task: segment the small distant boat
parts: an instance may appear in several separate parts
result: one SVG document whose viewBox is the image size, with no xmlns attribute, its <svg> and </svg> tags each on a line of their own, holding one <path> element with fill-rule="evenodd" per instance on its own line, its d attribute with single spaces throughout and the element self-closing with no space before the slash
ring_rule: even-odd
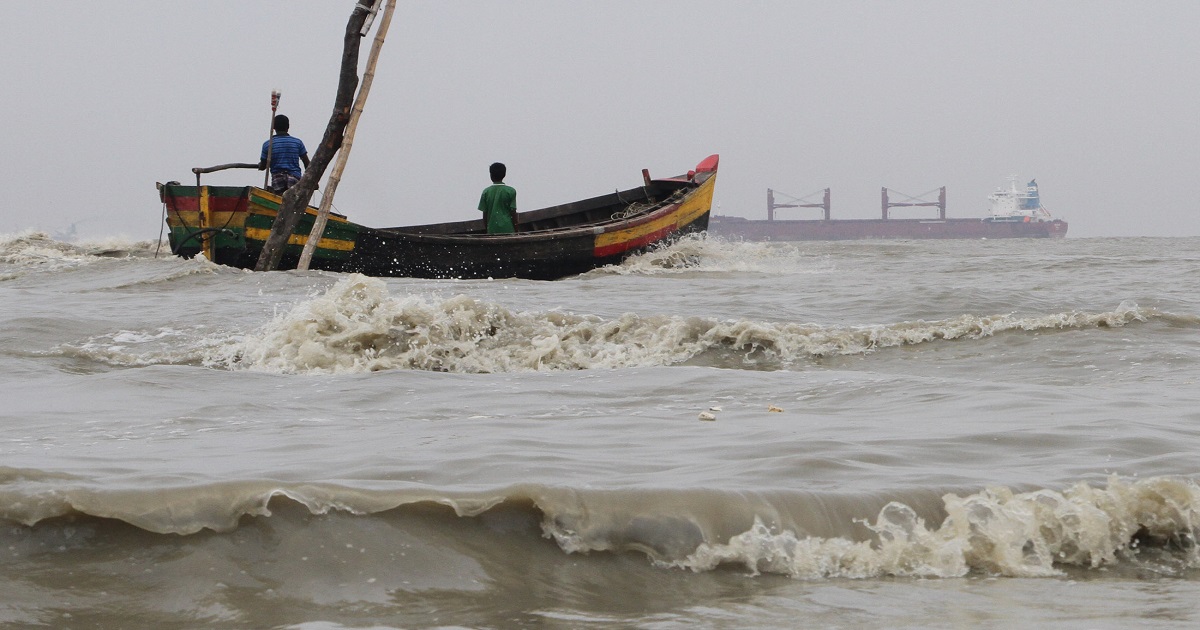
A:
<svg viewBox="0 0 1200 630">
<path fill-rule="evenodd" d="M 518 234 L 487 234 L 483 219 L 392 228 L 372 228 L 353 223 L 344 215 L 331 213 L 313 255 L 309 269 L 362 273 L 370 276 L 436 278 L 519 278 L 551 280 L 618 263 L 628 256 L 692 232 L 707 230 L 719 159 L 713 154 L 685 175 L 653 180 L 645 170 L 641 186 L 579 201 L 518 214 Z M 202 253 L 215 263 L 253 270 L 282 201 L 281 196 L 255 186 L 187 186 L 172 182 L 158 185 L 160 198 L 165 207 L 171 249 L 176 256 L 191 257 Z M 288 241 L 279 269 L 295 269 L 318 211 L 310 206 Z"/>
<path fill-rule="evenodd" d="M 945 188 L 941 188 L 938 200 L 927 202 L 890 202 L 887 188 L 882 189 L 882 219 L 830 219 L 830 189 L 824 190 L 824 199 L 821 203 L 775 204 L 773 190 L 768 190 L 768 219 L 754 220 L 736 216 L 713 215 L 709 232 L 718 236 L 754 241 L 860 240 L 879 239 L 976 239 L 1017 238 L 1064 238 L 1068 228 L 1067 222 L 1053 218 L 1041 203 L 1036 181 L 1030 181 L 1023 191 L 1017 187 L 1015 178 L 1010 178 L 1009 188 L 998 188 L 988 197 L 991 212 L 983 218 L 946 218 Z M 896 219 L 889 216 L 890 207 L 934 206 L 939 210 L 938 218 L 918 219 Z M 782 220 L 774 218 L 776 208 L 823 208 L 825 219 Z"/>
</svg>

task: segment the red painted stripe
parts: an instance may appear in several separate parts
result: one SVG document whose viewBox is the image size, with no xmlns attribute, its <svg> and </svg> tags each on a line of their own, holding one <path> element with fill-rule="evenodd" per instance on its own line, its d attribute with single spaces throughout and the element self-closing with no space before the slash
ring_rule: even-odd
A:
<svg viewBox="0 0 1200 630">
<path fill-rule="evenodd" d="M 634 239 L 624 241 L 601 247 L 594 248 L 594 256 L 600 258 L 616 255 L 645 246 L 666 236 L 675 231 L 675 225 L 670 225 L 657 231 L 646 234 Z"/>
<path fill-rule="evenodd" d="M 247 197 L 209 197 L 209 212 L 245 212 L 248 204 Z M 199 197 L 168 197 L 168 210 L 184 212 L 199 210 Z"/>
</svg>

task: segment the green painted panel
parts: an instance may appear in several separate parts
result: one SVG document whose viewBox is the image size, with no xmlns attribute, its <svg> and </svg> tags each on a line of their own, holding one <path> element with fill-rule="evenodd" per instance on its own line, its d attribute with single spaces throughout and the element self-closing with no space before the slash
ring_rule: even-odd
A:
<svg viewBox="0 0 1200 630">
<path fill-rule="evenodd" d="M 238 228 L 228 228 L 228 232 L 217 232 L 214 243 L 216 249 L 230 249 L 239 251 L 246 248 L 246 242 L 244 231 Z M 169 239 L 172 249 L 176 249 L 188 236 L 199 230 L 195 228 L 176 227 L 171 229 Z M 189 249 L 194 248 L 198 249 L 203 240 L 198 236 L 187 241 L 185 248 Z"/>
</svg>

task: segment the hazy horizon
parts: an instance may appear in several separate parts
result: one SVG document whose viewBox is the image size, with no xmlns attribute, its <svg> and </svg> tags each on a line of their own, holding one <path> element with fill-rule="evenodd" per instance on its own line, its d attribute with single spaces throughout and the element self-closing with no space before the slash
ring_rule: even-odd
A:
<svg viewBox="0 0 1200 630">
<path fill-rule="evenodd" d="M 1200 165 L 1200 87 L 1194 77 L 1200 4 L 1187 2 L 857 2 L 670 0 L 649 3 L 622 0 L 584 4 L 526 0 L 504 2 L 399 2 L 335 205 L 357 222 L 378 227 L 471 218 L 491 161 L 505 161 L 523 211 L 637 185 L 642 167 L 657 176 L 683 173 L 712 152 L 722 155 L 714 212 L 765 219 L 767 188 L 798 198 L 831 187 L 834 218 L 878 217 L 880 186 L 914 195 L 946 185 L 949 217 L 983 217 L 989 193 L 1015 175 L 1020 183 L 1036 178 L 1048 210 L 1071 224 L 1069 237 L 1200 235 L 1192 186 Z M 8 194 L 0 234 L 35 228 L 53 232 L 77 225 L 80 235 L 155 238 L 162 220 L 155 181 L 194 182 L 191 167 L 255 161 L 270 124 L 269 92 L 278 88 L 293 131 L 314 152 L 333 106 L 344 28 L 355 0 L 128 2 L 7 3 L 1 8 L 7 148 L 3 176 Z M 259 171 L 206 174 L 205 184 L 262 184 Z M 893 211 L 895 217 L 932 217 L 934 210 Z M 780 211 L 783 218 L 816 218 L 819 211 Z M 372 39 L 363 39 L 363 64 Z"/>
</svg>

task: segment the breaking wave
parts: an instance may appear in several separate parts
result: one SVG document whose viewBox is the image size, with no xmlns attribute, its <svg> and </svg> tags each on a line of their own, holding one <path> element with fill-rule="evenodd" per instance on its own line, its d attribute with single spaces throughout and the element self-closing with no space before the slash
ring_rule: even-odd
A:
<svg viewBox="0 0 1200 630">
<path fill-rule="evenodd" d="M 566 554 L 639 552 L 659 567 L 704 572 L 726 567 L 803 579 L 902 577 L 941 578 L 981 575 L 1021 577 L 1059 576 L 1065 572 L 1130 567 L 1174 574 L 1200 567 L 1196 538 L 1200 524 L 1200 486 L 1188 478 L 1160 477 L 1131 481 L 1110 477 L 1105 487 L 1080 483 L 1064 490 L 1038 489 L 1021 493 L 1002 486 L 962 495 L 913 492 L 889 500 L 876 496 L 844 496 L 789 492 L 724 492 L 716 490 L 586 490 L 530 485 L 473 493 L 445 493 L 430 489 L 360 489 L 337 485 L 248 481 L 149 490 L 103 491 L 90 486 L 87 480 L 26 470 L 0 469 L 0 517 L 16 526 L 46 528 L 62 524 L 78 529 L 83 518 L 127 523 L 150 535 L 194 535 L 206 530 L 226 533 L 253 526 L 253 519 L 295 519 L 298 527 L 317 527 L 312 516 L 294 517 L 298 505 L 306 514 L 336 516 L 347 537 L 360 530 L 397 536 L 415 520 L 427 522 L 411 531 L 438 530 L 458 521 L 484 519 L 515 512 L 530 526 L 524 537 L 550 539 Z M 487 527 L 474 530 L 473 549 L 503 549 L 504 543 L 485 539 L 498 533 Z M 383 528 L 370 524 L 377 519 L 410 523 Z M 75 545 L 88 545 L 88 538 L 76 536 Z M 5 536 L 20 535 L 17 529 L 7 528 Z"/>
<path fill-rule="evenodd" d="M 338 281 L 328 292 L 298 304 L 254 332 L 218 345 L 206 343 L 201 364 L 222 369 L 250 369 L 282 373 L 333 373 L 362 372 L 402 368 L 467 373 L 624 368 L 696 363 L 763 369 L 785 369 L 801 361 L 823 356 L 865 354 L 883 349 L 946 340 L 984 338 L 1010 331 L 1034 331 L 1123 326 L 1163 315 L 1127 302 L 1106 313 L 1071 312 L 1039 315 L 965 315 L 940 321 L 916 321 L 866 326 L 847 326 L 743 320 L 722 321 L 703 317 L 622 315 L 613 319 L 559 312 L 521 312 L 461 295 L 441 299 L 419 295 L 391 296 L 382 280 L 352 274 Z M 101 340 L 96 346 L 112 347 Z"/>
<path fill-rule="evenodd" d="M 758 273 L 774 275 L 797 275 L 829 272 L 834 268 L 828 257 L 802 253 L 794 244 L 732 241 L 705 233 L 687 235 L 674 241 L 656 246 L 643 253 L 629 257 L 620 264 L 605 266 L 590 273 L 596 274 L 641 275 L 682 274 L 695 272 L 712 273 Z"/>
<path fill-rule="evenodd" d="M 875 535 L 870 542 L 807 537 L 766 525 L 757 515 L 752 528 L 723 543 L 704 543 L 684 560 L 666 563 L 702 572 L 724 564 L 742 565 L 753 573 L 775 573 L 803 579 L 834 578 L 869 578 L 888 576 L 944 578 L 965 576 L 972 573 L 1016 577 L 1044 577 L 1062 575 L 1065 567 L 1096 569 L 1126 561 L 1137 562 L 1140 548 L 1173 550 L 1179 570 L 1200 566 L 1195 539 L 1200 532 L 1200 489 L 1194 481 L 1159 477 L 1131 483 L 1112 477 L 1106 489 L 1080 483 L 1062 492 L 1044 489 L 1020 494 L 1004 486 L 961 497 L 953 494 L 943 497 L 946 518 L 938 525 L 931 525 L 906 504 L 892 501 L 881 510 L 872 522 L 859 522 Z"/>
<path fill-rule="evenodd" d="M 82 241 L 71 243 L 56 240 L 44 232 L 28 230 L 11 234 L 0 234 L 0 263 L 11 266 L 4 275 L 8 278 L 19 276 L 18 271 L 60 271 L 73 269 L 112 259 L 137 258 L 152 258 L 157 254 L 161 257 L 171 258 L 170 248 L 164 244 L 161 248 L 156 241 L 134 241 L 118 237 Z"/>
</svg>

